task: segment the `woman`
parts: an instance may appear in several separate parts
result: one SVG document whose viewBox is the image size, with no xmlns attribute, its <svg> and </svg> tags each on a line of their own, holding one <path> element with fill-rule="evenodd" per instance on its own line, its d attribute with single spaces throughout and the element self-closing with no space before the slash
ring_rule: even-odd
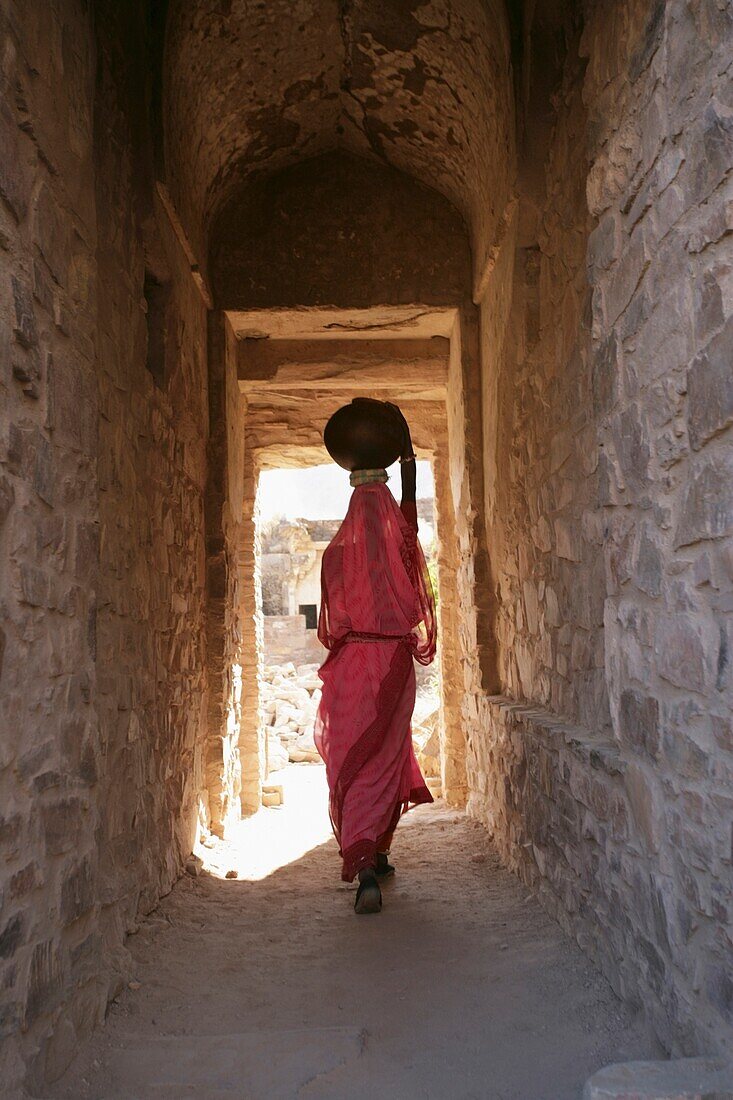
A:
<svg viewBox="0 0 733 1100">
<path fill-rule="evenodd" d="M 427 665 L 435 656 L 436 626 L 433 592 L 417 533 L 415 457 L 407 423 L 397 406 L 359 398 L 333 415 L 324 431 L 324 442 L 332 458 L 350 472 L 354 488 L 346 518 L 323 555 L 318 638 L 331 652 L 319 672 L 324 685 L 316 723 L 316 744 L 327 768 L 330 816 L 343 861 L 342 878 L 347 882 L 360 877 L 355 906 L 357 914 L 379 912 L 382 902 L 378 878 L 394 872 L 387 858 L 392 836 L 402 812 L 414 804 L 433 802 L 417 763 L 412 745 L 410 724 L 415 700 L 414 658 Z M 387 485 L 386 467 L 400 456 L 402 476 L 402 502 L 399 508 Z"/>
</svg>

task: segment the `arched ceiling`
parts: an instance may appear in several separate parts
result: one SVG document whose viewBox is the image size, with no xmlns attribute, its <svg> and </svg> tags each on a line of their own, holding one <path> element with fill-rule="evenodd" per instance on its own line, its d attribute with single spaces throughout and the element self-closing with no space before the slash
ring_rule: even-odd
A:
<svg viewBox="0 0 733 1100">
<path fill-rule="evenodd" d="M 381 160 L 440 190 L 457 206 L 471 229 L 476 268 L 492 243 L 513 182 L 513 123 L 508 31 L 502 0 L 171 0 L 167 24 L 163 79 L 163 119 L 167 183 L 183 221 L 201 256 L 205 255 L 207 228 L 213 213 L 247 180 L 336 147 Z"/>
</svg>

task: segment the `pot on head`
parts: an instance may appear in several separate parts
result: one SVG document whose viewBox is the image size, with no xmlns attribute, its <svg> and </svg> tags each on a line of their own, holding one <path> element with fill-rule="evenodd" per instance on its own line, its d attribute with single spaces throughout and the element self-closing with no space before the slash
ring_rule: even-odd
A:
<svg viewBox="0 0 733 1100">
<path fill-rule="evenodd" d="M 339 465 L 350 472 L 361 469 L 381 469 L 390 466 L 401 454 L 404 438 L 404 428 L 392 409 L 382 401 L 366 398 L 356 398 L 331 416 L 324 430 L 324 443 L 332 459 Z"/>
</svg>

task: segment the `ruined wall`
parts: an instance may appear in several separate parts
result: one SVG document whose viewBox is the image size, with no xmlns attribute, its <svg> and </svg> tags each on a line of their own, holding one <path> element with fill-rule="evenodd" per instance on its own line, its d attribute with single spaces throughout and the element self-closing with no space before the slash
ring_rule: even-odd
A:
<svg viewBox="0 0 733 1100">
<path fill-rule="evenodd" d="M 593 292 L 594 371 L 604 407 L 598 412 L 602 458 L 600 489 L 606 527 L 606 666 L 615 740 L 629 761 L 626 783 L 638 831 L 639 860 L 622 868 L 626 896 L 635 899 L 631 918 L 641 943 L 642 972 L 670 1021 L 686 1024 L 679 1041 L 689 1049 L 696 1033 L 712 1039 L 733 1029 L 733 947 L 725 931 L 733 918 L 732 819 L 733 742 L 731 738 L 733 603 L 732 340 L 731 166 L 733 162 L 733 98 L 730 91 L 733 13 L 727 4 L 676 1 L 651 5 L 627 2 L 611 17 L 599 9 L 590 12 L 583 47 L 589 58 L 584 96 L 589 106 L 592 162 L 587 189 L 590 212 L 597 221 L 587 257 Z"/>
<path fill-rule="evenodd" d="M 172 884 L 193 841 L 202 768 L 194 743 L 201 726 L 203 651 L 203 509 L 205 378 L 203 307 L 177 242 L 154 203 L 147 131 L 146 84 L 129 59 L 145 66 L 144 6 L 95 5 L 94 30 L 86 5 L 63 0 L 45 6 L 6 4 L 1 18 L 3 155 L 0 170 L 0 292 L 5 346 L 0 445 L 1 589 L 3 624 L 1 772 L 0 1075 L 7 1090 L 20 1081 L 26 1064 L 36 1085 L 62 1073 L 83 1037 L 99 1022 L 125 971 L 124 935 Z M 147 297 L 154 316 L 146 323 L 146 268 L 153 266 L 161 294 Z"/>
<path fill-rule="evenodd" d="M 97 619 L 100 727 L 107 772 L 102 835 L 104 921 L 112 944 L 134 925 L 137 911 L 151 909 L 172 884 L 192 846 L 203 775 L 199 741 L 202 727 L 204 636 L 203 492 L 206 466 L 206 312 L 177 239 L 153 198 L 144 81 L 129 67 L 145 28 L 142 10 L 135 19 L 111 3 L 99 11 L 99 79 L 95 123 L 97 174 L 98 260 L 98 375 L 100 399 L 100 604 Z M 143 297 L 146 270 L 158 261 L 167 291 L 165 309 L 157 314 Z M 164 326 L 164 356 L 154 378 L 150 357 L 158 326 Z"/>
<path fill-rule="evenodd" d="M 511 328 L 498 387 L 499 433 L 490 542 L 502 598 L 499 625 L 502 695 L 486 700 L 486 740 L 481 772 L 490 782 L 471 797 L 472 810 L 488 822 L 505 860 L 532 886 L 546 906 L 597 960 L 622 996 L 643 1003 L 663 1040 L 682 1052 L 726 1046 L 733 1024 L 731 923 L 730 536 L 733 526 L 730 360 L 730 167 L 731 161 L 730 12 L 713 3 L 626 3 L 587 5 L 582 38 L 570 36 L 545 163 L 543 198 L 533 182 L 518 222 Z"/>
<path fill-rule="evenodd" d="M 488 515 L 490 548 L 499 596 L 496 624 L 500 683 L 513 698 L 528 699 L 596 729 L 607 724 L 603 638 L 604 573 L 601 523 L 597 508 L 596 471 L 598 462 L 587 321 L 590 297 L 584 255 L 590 224 L 585 202 L 586 152 L 586 119 L 582 96 L 583 63 L 577 56 L 579 24 L 568 17 L 565 29 L 572 48 L 555 96 L 559 106 L 545 163 L 538 166 L 534 147 L 520 150 L 519 206 L 513 267 L 499 264 L 496 291 L 481 305 L 486 347 L 496 345 L 496 317 L 507 316 L 498 295 L 513 290 L 509 328 L 494 390 L 496 435 L 487 448 L 496 465 Z M 537 187 L 531 177 L 544 172 L 543 187 Z M 493 384 L 489 368 L 485 385 Z"/>
<path fill-rule="evenodd" d="M 101 1020 L 106 1005 L 106 983 L 99 979 L 97 853 L 99 774 L 103 765 L 96 708 L 95 625 L 98 545 L 96 331 L 96 227 L 91 110 L 94 80 L 94 40 L 81 4 L 60 2 L 41 9 L 6 3 L 0 15 L 0 200 L 0 611 L 0 1079 L 9 1090 L 22 1079 L 25 1065 L 51 1036 L 44 1053 L 49 1070 L 65 1068 L 69 1038 L 78 1022 Z M 57 1027 L 64 1006 L 66 1035 Z"/>
</svg>

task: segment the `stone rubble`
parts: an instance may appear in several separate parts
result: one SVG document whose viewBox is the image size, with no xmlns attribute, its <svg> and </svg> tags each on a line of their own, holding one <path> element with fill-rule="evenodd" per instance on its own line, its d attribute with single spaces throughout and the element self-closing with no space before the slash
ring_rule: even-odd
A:
<svg viewBox="0 0 733 1100">
<path fill-rule="evenodd" d="M 270 773 L 279 770 L 289 763 L 314 763 L 321 761 L 313 738 L 316 715 L 321 696 L 321 682 L 317 674 L 318 664 L 305 664 L 297 666 L 290 662 L 282 665 L 266 665 L 261 683 L 261 700 L 267 736 L 268 765 Z"/>
<path fill-rule="evenodd" d="M 268 769 L 270 773 L 280 770 L 290 763 L 321 763 L 314 741 L 314 730 L 316 715 L 321 697 L 321 682 L 317 671 L 319 666 L 314 663 L 295 665 L 292 661 L 284 664 L 269 664 L 264 666 L 261 688 L 262 710 L 267 739 Z M 436 779 L 440 777 L 440 705 L 436 678 L 430 678 L 418 687 L 412 727 L 413 741 L 418 761 L 426 777 Z"/>
</svg>

